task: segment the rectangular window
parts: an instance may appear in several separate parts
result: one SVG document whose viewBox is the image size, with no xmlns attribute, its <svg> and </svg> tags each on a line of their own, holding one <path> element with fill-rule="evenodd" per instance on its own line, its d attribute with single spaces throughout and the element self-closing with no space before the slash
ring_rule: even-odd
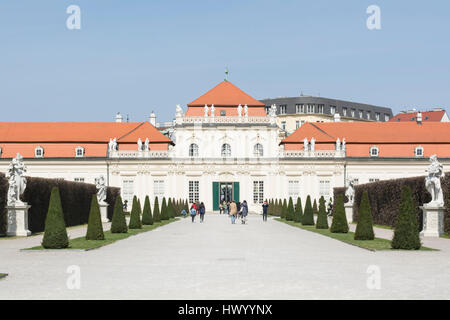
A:
<svg viewBox="0 0 450 320">
<path fill-rule="evenodd" d="M 328 180 L 320 180 L 319 183 L 319 197 L 323 196 L 326 200 L 327 199 L 330 197 L 330 181 Z"/>
<path fill-rule="evenodd" d="M 286 114 L 287 108 L 287 106 L 285 105 L 280 105 L 280 114 Z"/>
<path fill-rule="evenodd" d="M 351 117 L 353 117 L 354 119 L 355 115 L 356 110 L 355 109 L 351 109 Z"/>
<path fill-rule="evenodd" d="M 305 121 L 306 120 L 301 120 L 301 122 L 300 126 L 304 125 Z"/>
<path fill-rule="evenodd" d="M 343 116 L 347 116 L 347 107 L 343 107 Z"/>
<path fill-rule="evenodd" d="M 321 114 L 325 113 L 324 112 L 324 105 L 323 104 L 320 104 L 319 103 L 318 108 L 317 112 Z"/>
<path fill-rule="evenodd" d="M 385 120 L 386 122 L 389 121 L 390 118 L 389 114 L 385 114 Z"/>
<path fill-rule="evenodd" d="M 363 110 L 359 110 L 359 118 L 363 118 Z"/>
<path fill-rule="evenodd" d="M 300 182 L 297 180 L 291 180 L 293 181 L 288 181 L 288 193 L 289 197 L 291 197 L 295 205 L 298 197 L 300 197 Z"/>
<path fill-rule="evenodd" d="M 85 180 L 86 179 L 79 177 L 74 178 L 74 181 L 77 182 L 84 182 Z"/>
<path fill-rule="evenodd" d="M 199 181 L 189 181 L 189 203 L 193 203 L 197 201 L 199 201 Z"/>
<path fill-rule="evenodd" d="M 126 199 L 128 202 L 128 208 L 131 208 L 133 198 L 134 194 L 134 180 L 130 179 L 125 179 L 127 180 L 123 180 L 122 191 L 122 195 L 123 203 Z"/>
<path fill-rule="evenodd" d="M 380 113 L 376 113 L 375 115 L 376 121 L 380 121 Z"/>
<path fill-rule="evenodd" d="M 314 108 L 315 110 L 315 106 L 314 104 L 310 104 L 308 105 L 307 106 L 307 113 L 313 113 L 315 112 Z"/>
<path fill-rule="evenodd" d="M 305 108 L 304 104 L 297 104 L 296 107 L 296 113 L 303 113 L 305 112 Z"/>
<path fill-rule="evenodd" d="M 296 128 L 297 130 L 300 126 L 300 121 L 296 121 Z"/>
<path fill-rule="evenodd" d="M 254 181 L 253 184 L 253 201 L 255 204 L 259 203 L 263 203 L 264 199 L 264 182 L 262 181 Z"/>
<path fill-rule="evenodd" d="M 373 182 L 377 182 L 381 179 L 375 178 L 369 178 L 369 182 L 371 183 Z"/>
<path fill-rule="evenodd" d="M 336 106 L 330 106 L 330 112 L 333 116 L 336 112 Z"/>
<path fill-rule="evenodd" d="M 281 128 L 284 130 L 286 130 L 286 123 L 287 122 L 283 121 L 281 123 Z"/>
<path fill-rule="evenodd" d="M 371 118 L 371 111 L 367 111 L 367 115 L 366 113 L 367 117 L 367 119 L 370 120 Z"/>
<path fill-rule="evenodd" d="M 158 197 L 161 204 L 161 201 L 165 194 L 165 189 L 164 180 L 154 180 L 154 197 Z"/>
</svg>

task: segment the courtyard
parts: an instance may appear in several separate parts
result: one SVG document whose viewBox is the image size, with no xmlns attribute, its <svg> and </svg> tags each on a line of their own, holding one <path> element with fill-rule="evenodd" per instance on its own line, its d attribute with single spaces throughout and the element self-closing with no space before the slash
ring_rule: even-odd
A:
<svg viewBox="0 0 450 320">
<path fill-rule="evenodd" d="M 22 249 L 40 245 L 42 235 L 25 238 L 0 238 L 0 272 L 9 274 L 6 278 L 0 279 L 0 299 L 248 299 L 447 299 L 450 295 L 450 240 L 441 238 L 423 240 L 423 245 L 440 251 L 370 251 L 270 219 L 264 223 L 260 215 L 249 215 L 248 224 L 231 224 L 227 216 L 207 213 L 203 225 L 197 219 L 194 224 L 188 218 L 145 232 L 97 249 L 88 251 L 70 250 L 28 251 Z M 67 284 L 74 266 L 80 270 L 80 288 L 71 288 Z M 72 238 L 84 235 L 86 226 L 68 229 L 68 234 Z M 390 238 L 390 230 L 375 228 L 376 237 Z M 109 224 L 104 224 L 105 231 Z"/>
</svg>

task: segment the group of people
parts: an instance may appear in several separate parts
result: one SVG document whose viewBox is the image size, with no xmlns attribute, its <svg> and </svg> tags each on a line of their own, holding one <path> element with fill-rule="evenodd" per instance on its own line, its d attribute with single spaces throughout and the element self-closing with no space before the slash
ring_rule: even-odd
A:
<svg viewBox="0 0 450 320">
<path fill-rule="evenodd" d="M 195 218 L 198 214 L 200 217 L 200 222 L 202 223 L 204 222 L 205 210 L 205 206 L 203 202 L 202 202 L 197 201 L 193 203 L 190 208 L 190 215 L 192 219 L 192 223 L 193 223 L 195 222 Z"/>
<path fill-rule="evenodd" d="M 241 203 L 242 202 L 237 202 L 233 200 L 233 201 L 224 202 L 220 204 L 219 205 L 219 213 L 222 214 L 228 214 L 231 219 L 231 224 L 235 224 L 236 220 L 239 219 L 241 220 L 241 224 L 245 224 L 247 220 L 248 210 L 248 206 L 246 200 L 245 200 Z"/>
</svg>

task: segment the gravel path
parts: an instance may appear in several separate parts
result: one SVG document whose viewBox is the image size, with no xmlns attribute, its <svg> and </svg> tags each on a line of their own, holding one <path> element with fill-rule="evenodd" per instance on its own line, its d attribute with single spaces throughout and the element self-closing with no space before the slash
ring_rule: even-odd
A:
<svg viewBox="0 0 450 320">
<path fill-rule="evenodd" d="M 20 251 L 21 248 L 31 247 L 40 243 L 42 236 L 10 240 L 0 239 L 0 272 L 10 274 L 7 278 L 0 280 L 0 299 L 433 299 L 448 299 L 450 295 L 450 239 L 433 239 L 425 241 L 425 245 L 442 249 L 441 251 L 418 251 L 410 252 L 388 251 L 372 252 L 272 220 L 264 223 L 259 215 L 251 215 L 247 225 L 236 224 L 232 225 L 227 217 L 214 214 L 206 214 L 205 223 L 191 223 L 189 218 L 129 238 L 92 251 Z M 80 267 L 80 289 L 69 289 L 66 283 L 70 275 L 66 269 L 73 265 Z M 83 235 L 86 229 L 82 227 L 69 230 L 72 237 Z M 378 270 L 380 277 L 378 282 L 376 277 Z"/>
</svg>

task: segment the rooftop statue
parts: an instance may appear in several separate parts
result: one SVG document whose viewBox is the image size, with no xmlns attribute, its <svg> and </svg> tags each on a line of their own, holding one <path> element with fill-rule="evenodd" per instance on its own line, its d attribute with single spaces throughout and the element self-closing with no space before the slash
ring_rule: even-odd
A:
<svg viewBox="0 0 450 320">
<path fill-rule="evenodd" d="M 177 119 L 178 117 L 182 117 L 183 115 L 183 110 L 179 104 L 177 105 L 176 106 L 176 115 Z"/>
<path fill-rule="evenodd" d="M 248 108 L 247 103 L 244 107 L 244 116 L 247 117 L 248 117 Z"/>
<path fill-rule="evenodd" d="M 241 117 L 242 115 L 242 107 L 240 103 L 237 108 L 238 116 Z"/>
<path fill-rule="evenodd" d="M 276 110 L 277 112 L 276 104 L 272 104 L 269 111 L 269 116 L 272 117 L 276 117 Z"/>
<path fill-rule="evenodd" d="M 142 151 L 142 147 L 143 143 L 142 145 L 142 140 L 139 138 L 137 142 L 138 147 L 138 151 Z"/>
<path fill-rule="evenodd" d="M 204 116 L 207 117 L 208 117 L 208 107 L 205 103 L 204 110 Z"/>
</svg>

